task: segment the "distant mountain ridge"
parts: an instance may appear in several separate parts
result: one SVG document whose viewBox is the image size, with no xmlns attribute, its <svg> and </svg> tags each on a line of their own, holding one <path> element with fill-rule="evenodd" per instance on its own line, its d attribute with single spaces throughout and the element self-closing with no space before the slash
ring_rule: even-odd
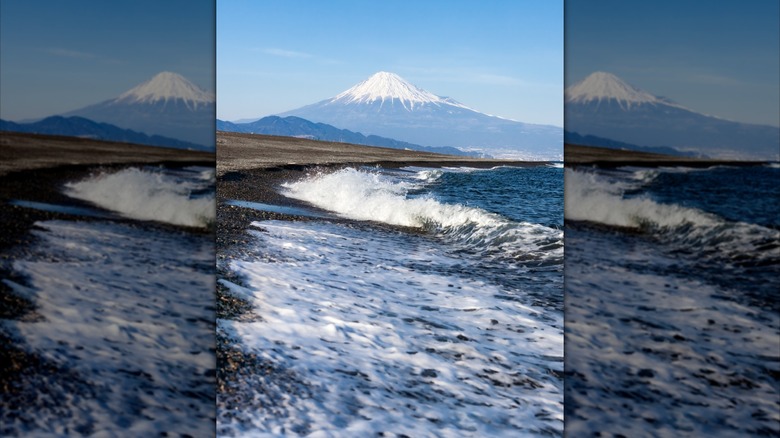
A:
<svg viewBox="0 0 780 438">
<path fill-rule="evenodd" d="M 317 123 L 325 123 L 342 129 L 390 138 L 419 145 L 439 147 L 455 147 L 465 151 L 476 151 L 502 158 L 541 159 L 561 160 L 563 152 L 563 128 L 554 126 L 529 124 L 481 113 L 451 98 L 439 96 L 415 86 L 394 73 L 378 72 L 362 82 L 332 98 L 276 115 L 282 117 L 295 116 Z"/>
<path fill-rule="evenodd" d="M 151 136 L 131 130 L 120 128 L 111 124 L 95 122 L 86 118 L 76 117 L 51 116 L 39 121 L 31 123 L 17 123 L 0 119 L 0 131 L 6 131 L 87 138 L 144 145 L 169 147 L 173 148 L 211 151 L 211 148 L 201 145 L 156 135 Z"/>
<path fill-rule="evenodd" d="M 565 118 L 566 130 L 585 136 L 594 136 L 632 144 L 641 144 L 651 148 L 668 147 L 683 153 L 698 154 L 727 159 L 780 159 L 780 128 L 776 127 L 735 122 L 698 113 L 664 97 L 659 97 L 628 84 L 612 74 L 596 71 L 578 83 L 565 89 Z"/>
<path fill-rule="evenodd" d="M 77 116 L 98 122 L 107 123 L 123 128 L 144 133 L 151 136 L 158 135 L 208 147 L 215 149 L 215 129 L 216 107 L 214 94 L 204 91 L 182 76 L 171 72 L 161 72 L 148 80 L 112 99 L 62 114 L 63 117 Z"/>
<path fill-rule="evenodd" d="M 659 146 L 657 147 L 636 145 L 596 136 L 590 135 L 580 135 L 579 133 L 564 131 L 564 142 L 567 144 L 583 146 L 594 146 L 612 149 L 623 150 L 631 150 L 668 155 L 697 158 L 709 158 L 708 156 L 695 152 L 685 152 L 669 147 Z"/>
<path fill-rule="evenodd" d="M 465 156 L 491 158 L 477 152 L 466 152 L 450 147 L 427 147 L 373 135 L 366 136 L 361 133 L 338 128 L 324 123 L 316 123 L 297 117 L 290 116 L 286 117 L 269 116 L 249 123 L 236 123 L 224 121 L 218 119 L 216 125 L 218 130 L 222 131 L 299 137 L 325 141 L 339 142 L 399 149 L 406 149 Z"/>
</svg>

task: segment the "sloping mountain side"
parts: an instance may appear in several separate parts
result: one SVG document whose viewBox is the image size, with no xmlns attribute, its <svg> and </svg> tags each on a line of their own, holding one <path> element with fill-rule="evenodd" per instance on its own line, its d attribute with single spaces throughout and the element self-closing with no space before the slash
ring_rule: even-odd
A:
<svg viewBox="0 0 780 438">
<path fill-rule="evenodd" d="M 590 135 L 612 139 L 616 141 L 653 147 L 669 147 L 681 151 L 727 159 L 753 159 L 776 160 L 780 157 L 780 127 L 740 123 L 698 113 L 663 97 L 656 96 L 626 83 L 615 76 L 604 72 L 597 72 L 565 90 L 565 117 L 567 130 L 586 136 Z"/>
<path fill-rule="evenodd" d="M 488 155 L 477 152 L 465 152 L 459 149 L 451 147 L 435 147 L 423 146 L 374 135 L 366 136 L 358 132 L 337 128 L 331 125 L 323 123 L 316 123 L 297 117 L 290 116 L 286 117 L 270 116 L 249 123 L 235 123 L 217 120 L 217 130 L 231 132 L 285 136 L 304 138 L 316 140 L 384 147 L 396 149 L 403 149 L 423 151 L 445 154 L 474 157 L 492 158 Z"/>
<path fill-rule="evenodd" d="M 618 150 L 631 150 L 650 153 L 661 154 L 684 157 L 701 158 L 707 158 L 707 156 L 697 152 L 684 152 L 673 148 L 661 146 L 656 147 L 648 146 L 640 146 L 628 143 L 591 135 L 581 135 L 575 132 L 564 131 L 564 140 L 565 144 L 600 147 Z"/>
<path fill-rule="evenodd" d="M 415 86 L 393 73 L 379 72 L 362 82 L 332 98 L 277 115 L 284 117 L 294 116 L 359 132 L 382 136 L 416 144 L 439 147 L 448 146 L 466 150 L 477 151 L 505 158 L 531 158 L 556 160 L 562 158 L 563 129 L 559 127 L 524 123 L 478 112 L 451 98 L 439 96 Z"/>
<path fill-rule="evenodd" d="M 36 122 L 23 124 L 4 120 L 0 120 L 0 131 L 67 136 L 116 142 L 194 150 L 213 151 L 213 148 L 202 145 L 156 135 L 151 136 L 128 129 L 123 129 L 107 123 L 101 123 L 80 117 L 72 117 L 52 116 Z"/>
<path fill-rule="evenodd" d="M 126 129 L 142 132 L 151 136 L 157 135 L 177 139 L 211 148 L 215 147 L 215 130 L 214 121 L 216 117 L 215 98 L 213 94 L 202 90 L 182 76 L 172 72 L 162 72 L 145 82 L 123 93 L 118 97 L 62 114 L 64 116 L 78 116 L 99 122 L 108 123 Z"/>
</svg>

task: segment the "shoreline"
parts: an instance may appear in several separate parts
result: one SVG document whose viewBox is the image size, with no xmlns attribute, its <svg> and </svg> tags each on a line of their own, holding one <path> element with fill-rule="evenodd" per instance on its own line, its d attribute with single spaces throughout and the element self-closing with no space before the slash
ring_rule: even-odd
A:
<svg viewBox="0 0 780 438">
<path fill-rule="evenodd" d="M 549 166 L 553 162 L 470 158 L 425 152 L 312 140 L 301 138 L 217 131 L 217 257 L 229 253 L 252 221 L 273 219 L 290 220 L 308 220 L 299 216 L 260 211 L 226 204 L 227 200 L 236 200 L 312 208 L 302 202 L 286 198 L 274 189 L 283 182 L 298 179 L 315 169 L 332 171 L 347 167 L 374 166 L 391 169 L 407 167 L 426 167 L 430 168 L 461 167 L 488 169 L 502 166 L 521 167 Z"/>
<path fill-rule="evenodd" d="M 605 148 L 601 147 L 564 144 L 564 166 L 570 168 L 581 166 L 592 166 L 604 168 L 614 168 L 627 166 L 644 167 L 679 167 L 706 168 L 716 166 L 736 166 L 743 167 L 766 165 L 772 161 L 742 160 L 696 158 L 667 155 L 637 151 Z"/>
<path fill-rule="evenodd" d="M 31 250 L 37 241 L 31 232 L 39 221 L 59 220 L 89 222 L 106 220 L 92 217 L 25 207 L 10 202 L 20 200 L 94 209 L 94 205 L 65 195 L 61 188 L 66 182 L 84 179 L 96 171 L 117 170 L 128 168 L 159 165 L 173 168 L 192 166 L 214 166 L 214 154 L 66 137 L 18 133 L 2 131 L 0 137 L 0 218 L 5 230 L 0 237 L 0 277 L 23 285 L 27 282 L 14 269 L 15 260 L 28 260 L 32 255 Z M 69 379 L 79 379 L 67 368 L 45 359 L 36 352 L 26 349 L 24 342 L 3 327 L 0 331 L 0 393 L 5 394 L 0 400 L 0 406 L 8 403 L 15 408 L 21 407 L 16 398 L 25 394 L 25 382 L 34 381 L 43 377 L 63 382 Z M 40 321 L 43 317 L 36 311 L 38 306 L 34 298 L 19 296 L 4 282 L 0 282 L 0 320 L 27 322 Z M 199 230 L 148 221 L 138 221 L 117 216 L 110 221 L 170 230 L 176 229 L 199 233 Z"/>
<path fill-rule="evenodd" d="M 64 183 L 85 178 L 96 171 L 148 166 L 182 167 L 191 166 L 211 166 L 214 162 L 214 154 L 201 152 L 94 140 L 71 137 L 43 135 L 0 131 L 0 205 L 0 218 L 7 230 L 0 238 L 0 250 L 3 254 L 2 269 L 10 255 L 9 251 L 22 249 L 28 243 L 29 231 L 35 221 L 58 219 L 91 221 L 95 218 L 23 207 L 11 204 L 14 199 L 78 207 L 96 208 L 89 203 L 66 196 L 60 189 Z M 116 218 L 120 221 L 134 221 L 130 219 Z"/>
<path fill-rule="evenodd" d="M 157 163 L 180 163 L 199 162 L 214 165 L 215 153 L 208 152 L 139 145 L 74 137 L 21 133 L 8 131 L 0 131 L 0 176 L 15 171 L 42 169 L 72 165 L 103 165 L 107 166 L 126 165 L 149 165 Z"/>
<path fill-rule="evenodd" d="M 217 176 L 231 172 L 248 170 L 298 166 L 306 167 L 317 166 L 371 165 L 376 164 L 391 168 L 411 166 L 442 167 L 448 166 L 486 168 L 501 166 L 528 167 L 548 165 L 551 161 L 532 161 L 474 158 L 426 152 L 313 140 L 290 137 L 237 133 L 217 131 Z"/>
</svg>

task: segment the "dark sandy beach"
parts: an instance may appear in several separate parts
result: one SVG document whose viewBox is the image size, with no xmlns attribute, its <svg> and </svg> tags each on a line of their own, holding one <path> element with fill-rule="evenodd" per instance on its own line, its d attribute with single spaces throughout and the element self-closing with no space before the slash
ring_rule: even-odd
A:
<svg viewBox="0 0 780 438">
<path fill-rule="evenodd" d="M 278 166 L 299 165 L 307 166 L 322 165 L 376 164 L 385 167 L 423 166 L 440 167 L 444 166 L 486 168 L 504 165 L 521 167 L 542 165 L 546 162 L 521 161 L 471 158 L 416 151 L 357 145 L 345 143 L 329 142 L 287 137 L 226 132 L 217 131 L 217 167 L 218 175 L 233 171 L 270 168 Z"/>
<path fill-rule="evenodd" d="M 35 222 L 60 219 L 67 220 L 92 221 L 89 217 L 23 207 L 11 204 L 12 200 L 19 200 L 78 207 L 95 207 L 62 194 L 63 183 L 83 179 L 94 171 L 148 165 L 163 165 L 171 167 L 192 166 L 214 166 L 214 154 L 201 152 L 161 148 L 66 137 L 5 132 L 0 132 L 0 220 L 3 224 L 3 231 L 0 235 L 0 277 L 22 284 L 26 281 L 13 272 L 15 260 L 29 259 L 36 237 L 29 232 L 36 227 Z M 79 380 L 67 370 L 19 347 L 17 340 L 0 328 L 0 394 L 0 411 L 4 402 L 16 407 L 26 402 L 18 397 L 25 397 L 24 382 L 45 381 L 52 385 L 63 387 L 77 385 L 66 382 Z M 27 321 L 41 320 L 34 301 L 14 294 L 3 281 L 0 285 L 0 319 Z M 116 219 L 129 225 L 134 221 Z"/>
<path fill-rule="evenodd" d="M 749 166 L 765 164 L 763 161 L 743 161 L 710 159 L 692 158 L 635 151 L 606 148 L 601 147 L 564 144 L 564 162 L 567 167 L 582 165 L 589 165 L 607 168 L 626 166 L 659 167 L 671 167 L 676 166 L 698 168 L 705 168 L 719 165 L 740 166 Z"/>
</svg>

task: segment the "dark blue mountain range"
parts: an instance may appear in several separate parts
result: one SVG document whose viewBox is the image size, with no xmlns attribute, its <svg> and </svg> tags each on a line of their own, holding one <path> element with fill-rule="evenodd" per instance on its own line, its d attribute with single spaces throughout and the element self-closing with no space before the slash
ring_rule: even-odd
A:
<svg viewBox="0 0 780 438">
<path fill-rule="evenodd" d="M 326 141 L 339 142 L 399 149 L 407 149 L 453 155 L 476 157 L 488 157 L 478 152 L 465 152 L 453 147 L 435 147 L 423 146 L 374 135 L 366 136 L 360 133 L 338 128 L 324 123 L 315 123 L 302 118 L 290 116 L 289 117 L 269 116 L 250 123 L 235 123 L 217 120 L 217 130 L 223 131 L 297 137 Z"/>
</svg>

